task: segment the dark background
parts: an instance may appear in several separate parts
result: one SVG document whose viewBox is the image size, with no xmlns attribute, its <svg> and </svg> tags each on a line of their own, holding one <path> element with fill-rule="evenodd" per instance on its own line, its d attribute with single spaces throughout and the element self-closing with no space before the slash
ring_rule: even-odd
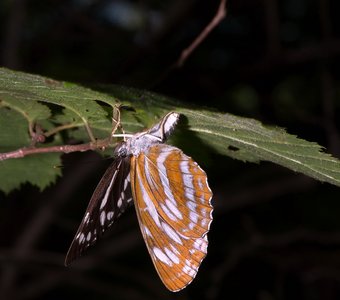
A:
<svg viewBox="0 0 340 300">
<path fill-rule="evenodd" d="M 124 85 L 148 89 L 189 102 L 260 120 L 265 124 L 281 126 L 302 138 L 319 143 L 335 156 L 340 157 L 339 114 L 340 1 L 333 0 L 228 0 L 228 16 L 197 49 L 180 69 L 170 69 L 181 53 L 211 20 L 219 5 L 219 1 L 187 0 L 158 1 L 50 0 L 8 0 L 0 2 L 0 64 L 6 67 L 88 85 L 99 83 Z M 256 299 L 261 300 L 282 299 L 340 299 L 340 193 L 337 187 L 321 183 L 270 163 L 253 164 L 245 163 L 211 153 L 209 157 L 200 157 L 199 150 L 186 147 L 186 153 L 193 156 L 207 172 L 214 195 L 214 220 L 209 235 L 209 252 L 192 284 L 180 293 L 172 294 L 165 289 L 154 269 L 140 234 L 134 210 L 129 209 L 104 240 L 68 269 L 63 266 L 64 257 L 93 191 L 109 161 L 94 153 L 72 154 L 63 156 L 63 177 L 42 193 L 28 184 L 8 195 L 0 194 L 0 299 Z"/>
</svg>

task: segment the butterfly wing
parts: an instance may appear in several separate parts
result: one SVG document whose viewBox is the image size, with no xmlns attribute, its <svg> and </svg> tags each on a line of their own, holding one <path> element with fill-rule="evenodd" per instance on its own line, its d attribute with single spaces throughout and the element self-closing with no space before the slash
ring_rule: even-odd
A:
<svg viewBox="0 0 340 300">
<path fill-rule="evenodd" d="M 159 276 L 167 288 L 172 291 L 177 291 L 182 289 L 190 283 L 196 275 L 199 267 L 207 252 L 207 236 L 212 218 L 212 207 L 211 203 L 212 193 L 208 185 L 206 173 L 190 158 L 177 148 L 163 144 L 151 146 L 148 151 L 131 158 L 131 181 L 132 191 L 141 230 L 149 252 Z"/>
<path fill-rule="evenodd" d="M 65 265 L 69 265 L 75 259 L 82 255 L 83 251 L 96 242 L 111 225 L 126 209 L 132 201 L 130 178 L 130 157 L 118 158 L 109 166 L 96 188 L 91 198 L 82 221 L 72 242 L 67 254 L 65 261 Z"/>
</svg>

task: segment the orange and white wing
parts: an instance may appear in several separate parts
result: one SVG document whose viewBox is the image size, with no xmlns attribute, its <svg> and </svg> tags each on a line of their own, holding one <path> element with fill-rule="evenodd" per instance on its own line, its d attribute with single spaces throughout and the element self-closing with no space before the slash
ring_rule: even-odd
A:
<svg viewBox="0 0 340 300">
<path fill-rule="evenodd" d="M 179 291 L 188 285 L 194 278 L 202 261 L 207 253 L 207 236 L 212 218 L 212 207 L 211 203 L 212 193 L 207 182 L 207 176 L 197 163 L 177 148 L 162 143 L 149 148 L 147 152 L 131 157 L 131 186 L 140 227 L 149 252 L 155 267 L 161 279 L 167 288 L 172 291 Z"/>
</svg>

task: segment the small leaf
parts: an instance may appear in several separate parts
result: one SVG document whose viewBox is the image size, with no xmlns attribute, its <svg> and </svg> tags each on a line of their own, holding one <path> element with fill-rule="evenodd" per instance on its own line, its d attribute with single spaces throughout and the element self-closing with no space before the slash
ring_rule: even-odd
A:
<svg viewBox="0 0 340 300">
<path fill-rule="evenodd" d="M 5 152 L 20 148 L 29 145 L 30 141 L 28 131 L 28 127 L 23 116 L 9 108 L 5 107 L 0 108 L 0 152 Z"/>
<path fill-rule="evenodd" d="M 53 167 L 59 165 L 60 165 L 60 154 L 52 153 L 35 155 L 22 158 L 3 161 L 0 161 L 0 190 L 1 190 L 7 193 L 14 189 L 19 187 L 23 183 L 28 182 L 39 187 L 42 190 L 55 181 L 57 176 L 60 175 L 60 170 Z M 6 107 L 0 108 L 0 152 L 5 152 L 21 148 L 29 145 L 30 140 L 24 116 L 18 112 Z"/>
<path fill-rule="evenodd" d="M 0 189 L 6 193 L 8 193 L 12 190 L 18 188 L 22 184 L 28 182 L 42 190 L 56 181 L 57 176 L 61 175 L 60 169 L 55 167 L 61 165 L 60 154 L 56 153 L 33 155 L 22 158 L 8 160 L 0 162 Z"/>
</svg>

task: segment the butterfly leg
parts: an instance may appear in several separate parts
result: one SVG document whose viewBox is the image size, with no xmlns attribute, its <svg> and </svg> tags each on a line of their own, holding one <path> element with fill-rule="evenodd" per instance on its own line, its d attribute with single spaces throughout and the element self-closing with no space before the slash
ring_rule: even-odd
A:
<svg viewBox="0 0 340 300">
<path fill-rule="evenodd" d="M 123 131 L 121 124 L 121 118 L 120 107 L 121 105 L 119 103 L 118 105 L 114 105 L 113 109 L 112 124 L 112 128 L 111 137 L 113 136 L 118 129 L 119 128 Z"/>
</svg>

